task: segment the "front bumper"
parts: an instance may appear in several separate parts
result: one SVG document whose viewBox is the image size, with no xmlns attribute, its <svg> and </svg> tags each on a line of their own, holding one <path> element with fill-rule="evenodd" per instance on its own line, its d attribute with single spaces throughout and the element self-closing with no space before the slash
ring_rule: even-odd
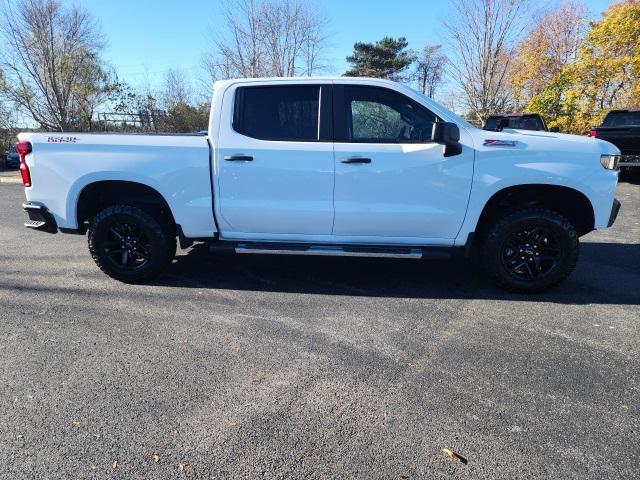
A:
<svg viewBox="0 0 640 480">
<path fill-rule="evenodd" d="M 24 223 L 25 227 L 49 233 L 58 233 L 58 228 L 55 219 L 45 206 L 29 202 L 22 204 L 23 208 L 27 213 L 29 217 L 28 221 Z"/>
<path fill-rule="evenodd" d="M 616 219 L 618 214 L 621 207 L 621 202 L 614 198 L 614 199 L 610 216 L 609 221 L 607 226 L 610 227 L 613 225 Z"/>
<path fill-rule="evenodd" d="M 640 168 L 640 154 L 631 155 L 620 155 L 619 167 L 622 169 L 633 168 Z"/>
</svg>

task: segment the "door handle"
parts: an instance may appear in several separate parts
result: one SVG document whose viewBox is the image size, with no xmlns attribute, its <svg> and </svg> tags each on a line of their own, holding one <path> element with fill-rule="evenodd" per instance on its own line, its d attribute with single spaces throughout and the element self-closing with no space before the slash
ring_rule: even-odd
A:
<svg viewBox="0 0 640 480">
<path fill-rule="evenodd" d="M 228 156 L 224 156 L 224 160 L 227 161 L 253 161 L 253 157 L 252 156 L 244 155 L 226 155 Z"/>
<path fill-rule="evenodd" d="M 371 163 L 371 159 L 370 158 L 358 157 L 349 157 L 341 159 L 341 163 L 351 164 L 358 163 L 367 164 Z"/>
</svg>

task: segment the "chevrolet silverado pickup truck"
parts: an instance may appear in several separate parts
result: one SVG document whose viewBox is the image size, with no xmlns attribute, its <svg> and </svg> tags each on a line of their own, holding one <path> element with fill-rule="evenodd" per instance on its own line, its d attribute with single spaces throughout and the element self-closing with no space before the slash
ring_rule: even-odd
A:
<svg viewBox="0 0 640 480">
<path fill-rule="evenodd" d="M 214 86 L 208 134 L 187 136 L 62 133 L 20 133 L 17 146 L 26 196 L 27 227 L 41 231 L 87 234 L 89 251 L 100 270 L 115 279 L 129 283 L 143 282 L 161 274 L 173 260 L 178 243 L 186 249 L 194 242 L 208 242 L 212 251 L 230 250 L 240 254 L 280 254 L 420 258 L 456 251 L 477 259 L 497 285 L 518 292 L 538 292 L 559 283 L 571 273 L 578 259 L 580 235 L 612 225 L 621 204 L 615 199 L 619 150 L 610 143 L 573 135 L 508 129 L 497 132 L 479 130 L 419 92 L 388 80 L 360 78 L 219 80 Z"/>
<path fill-rule="evenodd" d="M 619 165 L 621 170 L 640 170 L 640 110 L 612 110 L 605 117 L 601 126 L 595 127 L 589 132 L 589 136 L 607 141 L 615 145 L 620 149 L 621 153 L 620 161 Z"/>
</svg>

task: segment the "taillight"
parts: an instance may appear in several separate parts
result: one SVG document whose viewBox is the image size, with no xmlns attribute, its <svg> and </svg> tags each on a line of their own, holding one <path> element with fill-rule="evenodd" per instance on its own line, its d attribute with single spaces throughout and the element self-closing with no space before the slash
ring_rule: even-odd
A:
<svg viewBox="0 0 640 480">
<path fill-rule="evenodd" d="M 26 155 L 32 152 L 32 146 L 30 142 L 26 141 L 21 141 L 16 144 L 16 150 L 19 156 L 20 164 L 20 171 L 23 183 L 25 187 L 31 187 L 31 179 L 29 169 L 26 163 Z"/>
<path fill-rule="evenodd" d="M 597 137 L 597 131 L 592 129 L 592 130 L 589 131 L 588 136 L 589 137 Z"/>
</svg>

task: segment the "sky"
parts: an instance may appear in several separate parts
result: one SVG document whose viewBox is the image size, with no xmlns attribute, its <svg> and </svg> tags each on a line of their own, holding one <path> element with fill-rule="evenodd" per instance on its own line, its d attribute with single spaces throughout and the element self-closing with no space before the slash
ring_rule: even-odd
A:
<svg viewBox="0 0 640 480">
<path fill-rule="evenodd" d="M 202 56 L 212 49 L 212 37 L 224 27 L 222 15 L 224 0 L 80 0 L 101 26 L 108 43 L 103 58 L 118 71 L 119 77 L 135 86 L 159 87 L 168 68 L 180 68 L 194 80 L 202 76 Z M 451 0 L 315 0 L 316 8 L 328 18 L 328 45 L 325 56 L 329 75 L 341 75 L 347 68 L 346 56 L 350 54 L 356 41 L 373 42 L 385 36 L 406 36 L 410 48 L 418 50 L 426 44 L 444 43 L 442 21 L 450 11 Z M 608 7 L 610 0 L 586 0 L 594 20 Z M 549 1 L 550 6 L 558 3 Z M 69 3 L 75 0 L 64 0 Z"/>
</svg>

